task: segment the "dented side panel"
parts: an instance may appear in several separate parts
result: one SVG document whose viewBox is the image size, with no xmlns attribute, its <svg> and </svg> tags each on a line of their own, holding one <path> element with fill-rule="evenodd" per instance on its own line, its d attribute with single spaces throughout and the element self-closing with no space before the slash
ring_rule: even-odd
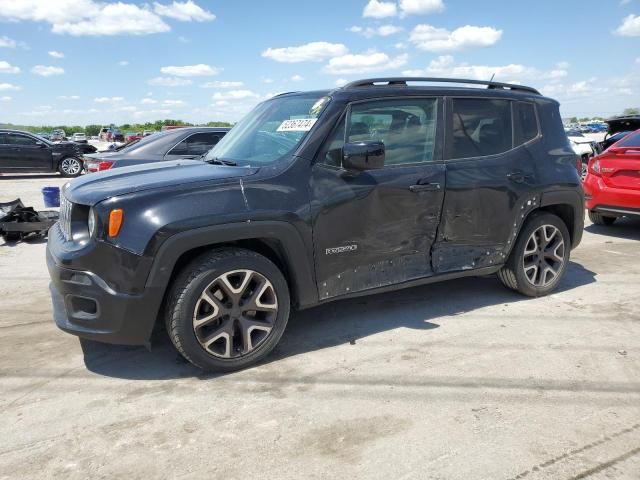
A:
<svg viewBox="0 0 640 480">
<path fill-rule="evenodd" d="M 313 166 L 312 183 L 312 212 L 316 271 L 320 300 L 427 276 L 432 273 L 430 250 L 436 236 L 444 194 L 444 166 L 441 162 L 409 166 L 399 166 L 361 173 L 355 176 L 344 171 L 317 165 Z M 411 192 L 410 187 L 421 182 L 438 184 L 442 187 L 433 191 Z"/>
</svg>

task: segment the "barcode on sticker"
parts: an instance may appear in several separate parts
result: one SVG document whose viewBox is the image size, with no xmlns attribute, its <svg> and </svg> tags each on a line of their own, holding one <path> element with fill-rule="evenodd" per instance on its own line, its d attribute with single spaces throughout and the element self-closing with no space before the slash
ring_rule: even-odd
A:
<svg viewBox="0 0 640 480">
<path fill-rule="evenodd" d="M 300 131 L 305 132 L 310 130 L 316 122 L 317 118 L 311 119 L 297 119 L 287 120 L 283 121 L 281 125 L 277 129 L 278 132 L 285 132 Z"/>
</svg>

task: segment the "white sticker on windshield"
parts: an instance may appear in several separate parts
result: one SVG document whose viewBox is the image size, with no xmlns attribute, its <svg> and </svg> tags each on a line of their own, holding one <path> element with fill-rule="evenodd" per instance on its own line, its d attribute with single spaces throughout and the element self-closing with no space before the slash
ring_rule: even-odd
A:
<svg viewBox="0 0 640 480">
<path fill-rule="evenodd" d="M 305 132 L 310 130 L 316 122 L 318 118 L 312 118 L 310 119 L 295 119 L 287 120 L 283 121 L 281 125 L 277 129 L 278 132 Z"/>
</svg>

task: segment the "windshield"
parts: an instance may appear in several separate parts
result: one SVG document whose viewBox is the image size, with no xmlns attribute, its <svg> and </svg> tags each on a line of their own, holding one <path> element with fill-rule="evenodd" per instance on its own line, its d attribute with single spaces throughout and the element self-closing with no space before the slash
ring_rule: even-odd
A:
<svg viewBox="0 0 640 480">
<path fill-rule="evenodd" d="M 245 166 L 249 165 L 258 166 L 274 162 L 289 154 L 296 148 L 311 129 L 330 100 L 329 97 L 316 93 L 291 96 L 277 97 L 260 104 L 236 125 L 231 130 L 206 156 L 204 160 L 212 162 L 218 160 L 232 162 Z"/>
</svg>

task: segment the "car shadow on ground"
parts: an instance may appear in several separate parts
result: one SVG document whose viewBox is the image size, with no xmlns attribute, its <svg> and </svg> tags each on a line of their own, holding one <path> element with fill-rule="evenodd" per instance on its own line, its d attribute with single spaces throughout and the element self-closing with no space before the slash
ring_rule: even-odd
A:
<svg viewBox="0 0 640 480">
<path fill-rule="evenodd" d="M 591 224 L 584 228 L 586 231 L 592 234 L 606 236 L 623 239 L 636 240 L 640 240 L 640 219 L 636 218 L 623 217 L 616 220 L 614 224 L 609 226 Z"/>
<path fill-rule="evenodd" d="M 292 356 L 345 344 L 356 345 L 361 339 L 393 329 L 402 328 L 425 332 L 419 335 L 429 336 L 427 331 L 441 327 L 441 319 L 446 318 L 446 322 L 456 321 L 456 316 L 488 306 L 526 301 L 525 297 L 503 287 L 495 276 L 471 277 L 381 294 L 338 301 L 293 313 L 286 330 L 279 344 L 263 363 L 271 363 Z M 142 347 L 132 347 L 108 345 L 81 339 L 81 344 L 87 369 L 100 375 L 133 380 L 143 380 L 195 377 L 209 379 L 219 376 L 215 374 L 205 374 L 185 361 L 175 350 L 164 331 L 159 328 L 152 340 L 153 347 L 150 351 Z M 596 274 L 571 261 L 558 291 L 566 291 L 594 282 Z"/>
</svg>

